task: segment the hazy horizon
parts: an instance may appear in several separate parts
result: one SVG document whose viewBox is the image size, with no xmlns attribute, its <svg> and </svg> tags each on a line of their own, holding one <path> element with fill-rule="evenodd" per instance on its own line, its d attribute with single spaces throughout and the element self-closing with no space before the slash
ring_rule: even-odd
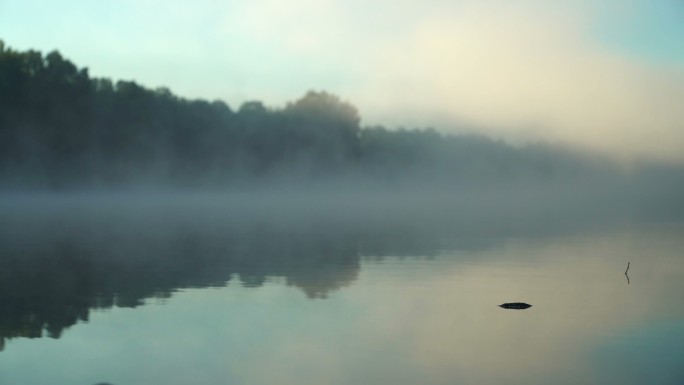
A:
<svg viewBox="0 0 684 385">
<path fill-rule="evenodd" d="M 587 2 L 540 2 L 465 1 L 393 2 L 292 1 L 266 0 L 224 3 L 218 2 L 173 3 L 121 1 L 114 4 L 94 4 L 76 0 L 35 4 L 7 0 L 0 3 L 0 36 L 8 46 L 18 49 L 58 50 L 81 66 L 88 67 L 92 76 L 132 80 L 149 87 L 169 87 L 174 93 L 188 98 L 221 99 L 235 107 L 248 100 L 262 100 L 268 106 L 280 107 L 311 89 L 329 91 L 358 106 L 364 125 L 382 124 L 391 127 L 434 127 L 442 131 L 465 130 L 515 142 L 549 141 L 590 148 L 628 160 L 645 158 L 681 164 L 684 159 L 684 112 L 679 105 L 684 96 L 684 6 L 676 0 Z"/>
</svg>

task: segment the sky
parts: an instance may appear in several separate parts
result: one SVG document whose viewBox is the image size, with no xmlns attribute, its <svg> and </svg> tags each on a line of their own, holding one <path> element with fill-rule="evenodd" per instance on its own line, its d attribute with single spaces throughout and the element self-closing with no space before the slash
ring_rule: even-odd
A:
<svg viewBox="0 0 684 385">
<path fill-rule="evenodd" d="M 188 98 L 223 99 L 234 109 L 247 100 L 258 100 L 277 108 L 311 90 L 326 90 L 356 105 L 366 125 L 382 124 L 388 127 L 434 127 L 443 131 L 474 131 L 513 141 L 551 141 L 586 146 L 627 159 L 647 158 L 684 163 L 684 0 L 675 0 L 399 0 L 192 0 L 115 0 L 104 2 L 81 0 L 0 0 L 0 39 L 14 49 L 58 50 L 66 57 L 89 70 L 92 76 L 136 81 L 148 87 L 169 87 L 174 93 Z"/>
</svg>

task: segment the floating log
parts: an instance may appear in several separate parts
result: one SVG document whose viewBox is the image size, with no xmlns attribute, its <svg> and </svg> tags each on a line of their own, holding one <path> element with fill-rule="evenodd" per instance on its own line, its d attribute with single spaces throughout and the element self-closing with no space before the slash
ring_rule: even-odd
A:
<svg viewBox="0 0 684 385">
<path fill-rule="evenodd" d="M 530 308 L 532 305 L 525 303 L 520 302 L 516 302 L 512 303 L 505 303 L 498 306 L 507 309 L 513 309 L 520 310 Z"/>
</svg>

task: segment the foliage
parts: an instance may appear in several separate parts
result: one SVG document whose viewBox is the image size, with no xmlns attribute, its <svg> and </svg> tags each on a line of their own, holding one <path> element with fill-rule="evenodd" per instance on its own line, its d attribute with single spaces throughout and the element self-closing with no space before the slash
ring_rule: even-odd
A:
<svg viewBox="0 0 684 385">
<path fill-rule="evenodd" d="M 329 93 L 312 91 L 281 109 L 268 108 L 258 101 L 247 101 L 235 111 L 221 101 L 191 100 L 178 97 L 165 88 L 152 90 L 133 82 L 90 77 L 86 68 L 79 68 L 56 51 L 45 54 L 31 50 L 19 53 L 0 42 L 0 186 L 7 188 L 68 188 L 133 184 L 192 186 L 226 186 L 264 179 L 300 180 L 306 178 L 321 180 L 350 176 L 375 180 L 396 180 L 409 176 L 456 182 L 466 180 L 564 177 L 593 169 L 596 165 L 580 156 L 542 146 L 521 149 L 485 137 L 444 135 L 432 130 L 388 130 L 382 127 L 361 128 L 359 112 L 350 104 Z"/>
</svg>

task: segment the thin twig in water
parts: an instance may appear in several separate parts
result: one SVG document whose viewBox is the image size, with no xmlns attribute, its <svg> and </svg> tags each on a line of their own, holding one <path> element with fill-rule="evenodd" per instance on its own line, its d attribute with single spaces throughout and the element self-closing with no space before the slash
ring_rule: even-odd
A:
<svg viewBox="0 0 684 385">
<path fill-rule="evenodd" d="M 626 277 L 628 284 L 630 284 L 630 280 L 628 275 L 628 271 L 630 267 L 630 262 L 628 262 L 627 267 L 624 274 Z"/>
</svg>

